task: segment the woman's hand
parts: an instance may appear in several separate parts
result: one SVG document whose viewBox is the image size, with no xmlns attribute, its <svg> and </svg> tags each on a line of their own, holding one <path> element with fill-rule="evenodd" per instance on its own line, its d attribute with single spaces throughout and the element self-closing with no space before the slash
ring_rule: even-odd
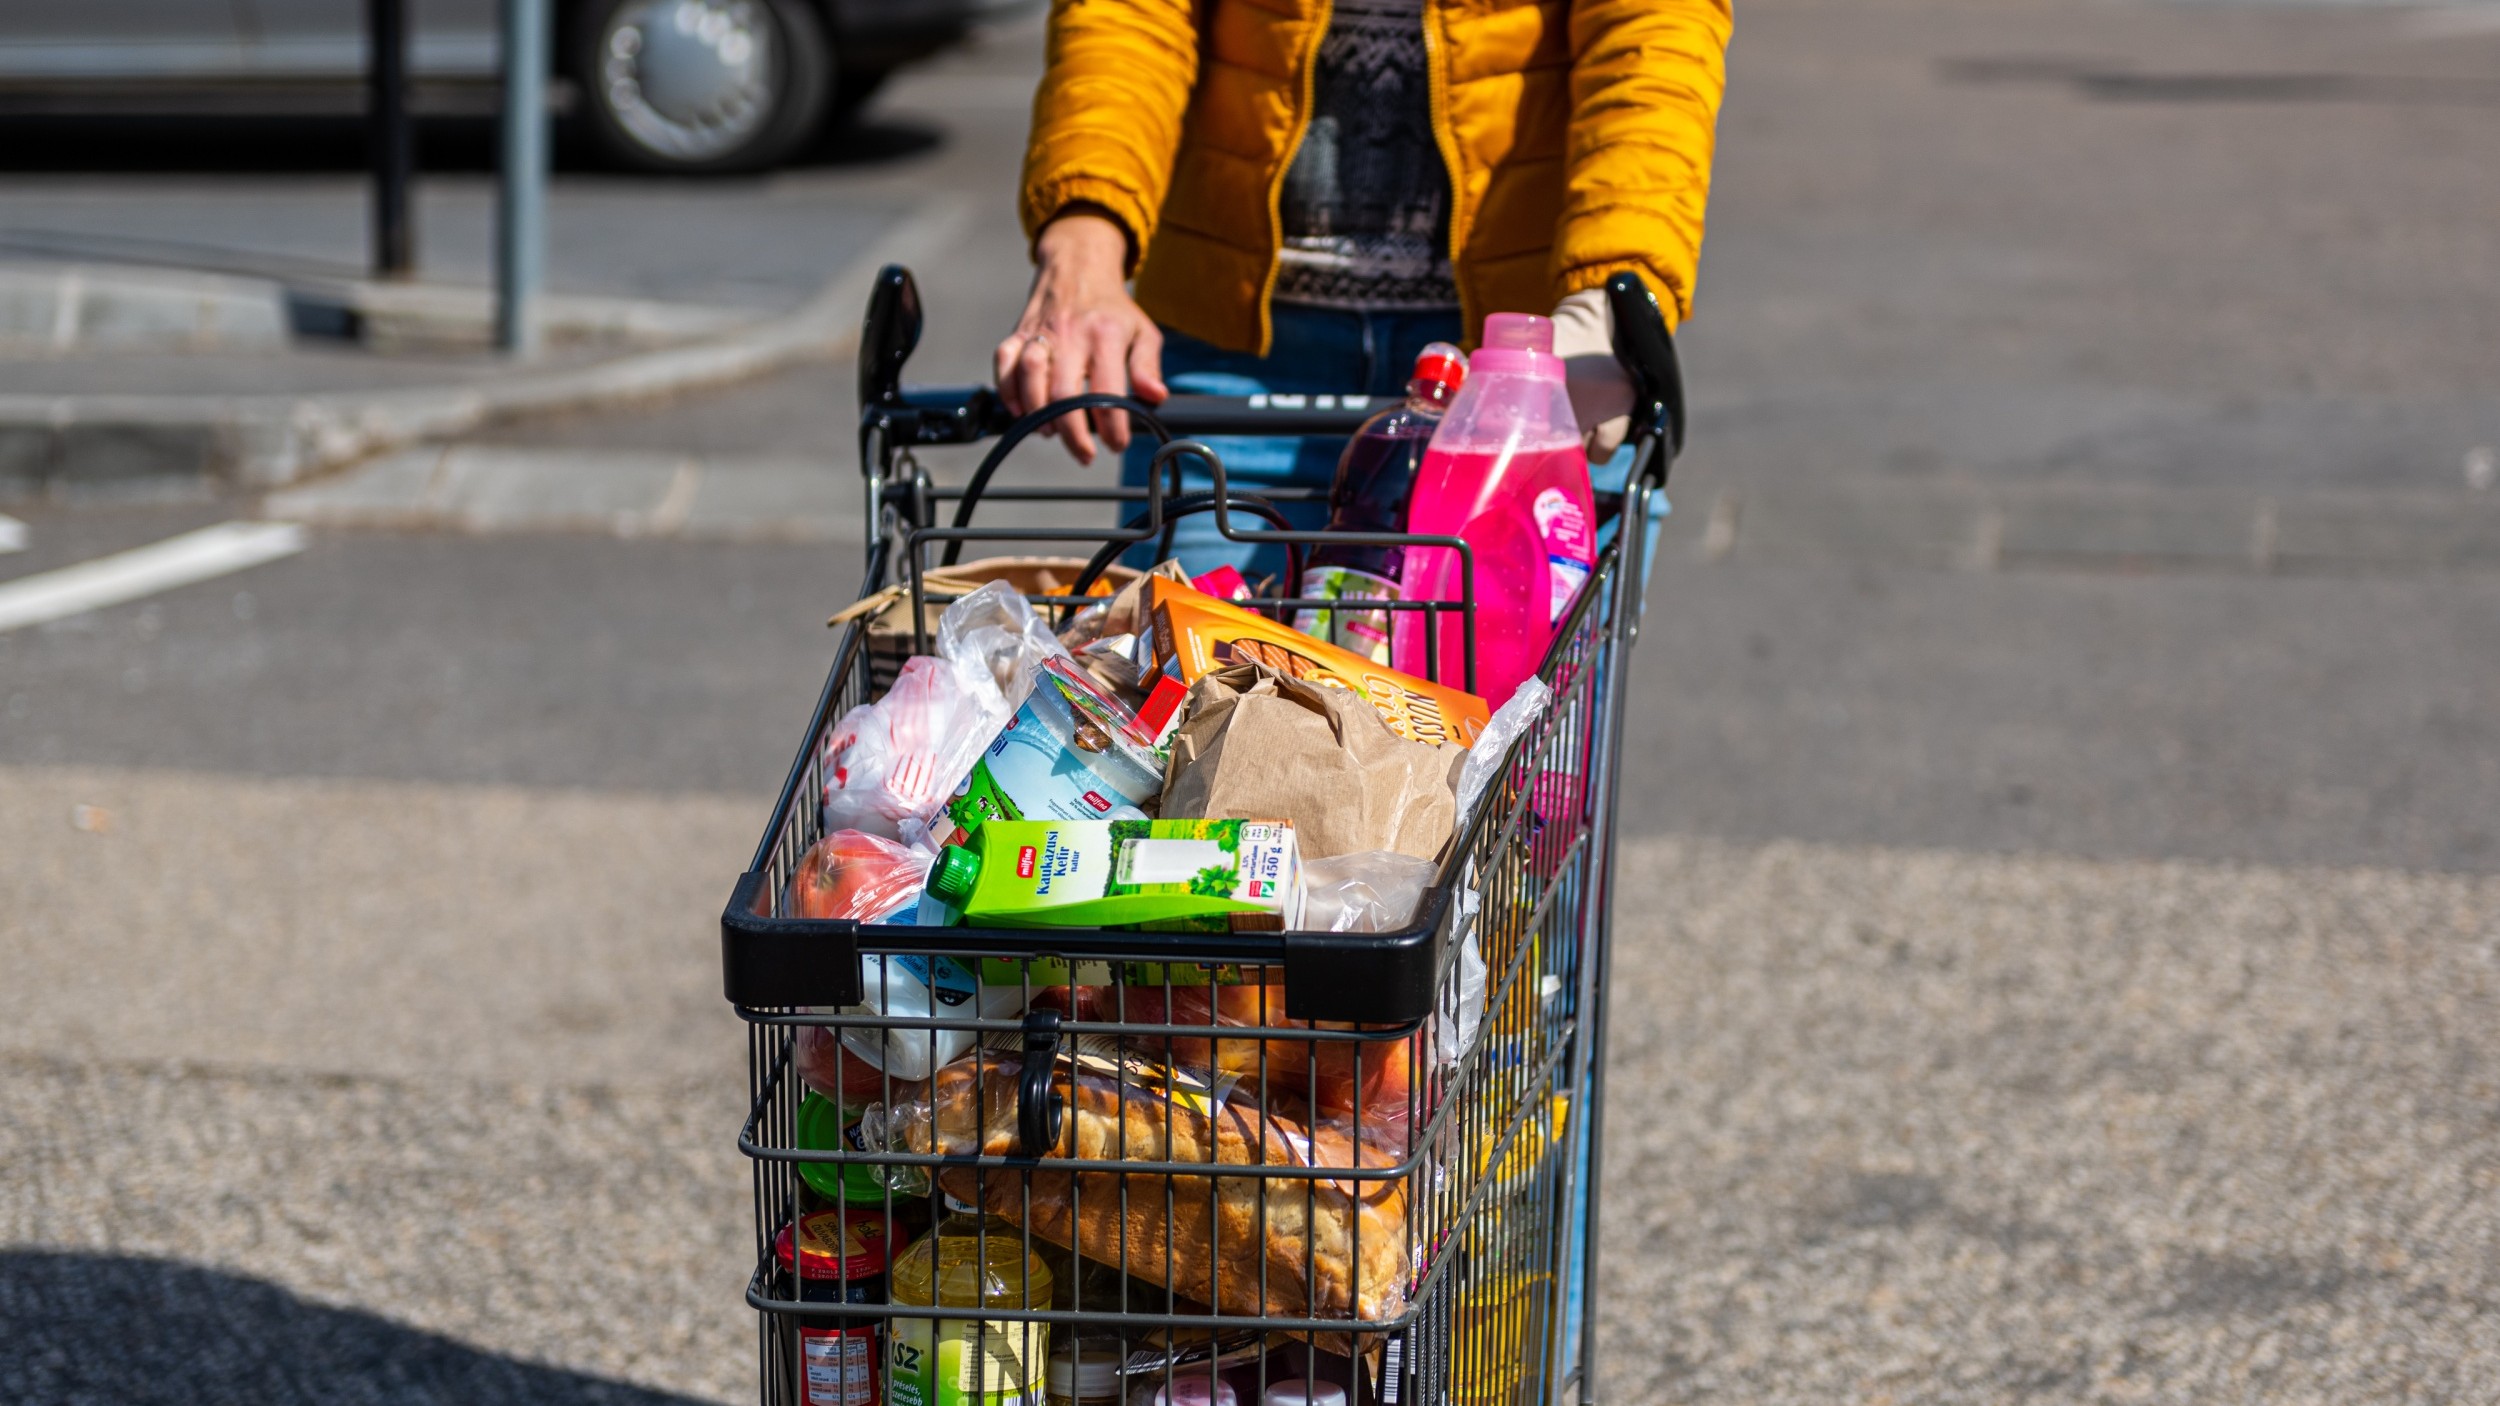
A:
<svg viewBox="0 0 2500 1406">
<path fill-rule="evenodd" d="M 1602 289 L 1591 289 L 1570 295 L 1554 310 L 1554 353 L 1565 362 L 1567 391 L 1583 435 L 1586 456 L 1593 466 L 1610 460 L 1625 440 L 1636 393 L 1629 377 L 1613 352 L 1613 316 Z"/>
<path fill-rule="evenodd" d="M 1019 416 L 1053 400 L 1089 391 L 1130 395 L 1150 405 L 1160 403 L 1168 394 L 1160 375 L 1161 333 L 1125 290 L 1128 237 L 1121 226 L 1105 216 L 1072 209 L 1045 226 L 1036 244 L 1037 268 L 1028 301 L 1014 331 L 999 343 L 993 362 L 1000 398 Z M 1126 412 L 1104 408 L 1061 418 L 1043 431 L 1060 435 L 1074 458 L 1089 464 L 1095 456 L 1094 433 L 1114 452 L 1127 448 L 1131 430 Z"/>
</svg>

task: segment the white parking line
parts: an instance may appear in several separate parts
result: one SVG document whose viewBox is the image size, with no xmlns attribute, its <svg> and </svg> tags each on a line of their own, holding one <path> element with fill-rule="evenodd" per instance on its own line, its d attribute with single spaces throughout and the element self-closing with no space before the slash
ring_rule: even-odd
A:
<svg viewBox="0 0 2500 1406">
<path fill-rule="evenodd" d="M 27 539 L 26 526 L 21 521 L 0 513 L 0 554 L 16 552 L 24 549 Z"/>
<path fill-rule="evenodd" d="M 0 583 L 0 633 L 122 603 L 279 559 L 302 551 L 307 542 L 303 528 L 294 523 L 236 521 L 213 526 L 95 560 Z"/>
</svg>

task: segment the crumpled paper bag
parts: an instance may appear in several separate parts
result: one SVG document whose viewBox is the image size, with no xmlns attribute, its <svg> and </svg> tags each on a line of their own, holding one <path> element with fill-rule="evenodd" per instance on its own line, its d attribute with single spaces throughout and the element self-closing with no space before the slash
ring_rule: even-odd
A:
<svg viewBox="0 0 2500 1406">
<path fill-rule="evenodd" d="M 1324 858 L 1371 850 L 1389 850 L 1427 860 L 1437 856 L 1452 834 L 1456 809 L 1454 775 L 1466 752 L 1409 741 L 1392 733 L 1369 702 L 1349 691 L 1286 677 L 1258 664 L 1239 664 L 1205 675 L 1191 689 L 1183 721 L 1174 735 L 1160 813 L 1171 818 L 1285 819 L 1293 823 L 1299 851 L 1305 858 Z"/>
</svg>

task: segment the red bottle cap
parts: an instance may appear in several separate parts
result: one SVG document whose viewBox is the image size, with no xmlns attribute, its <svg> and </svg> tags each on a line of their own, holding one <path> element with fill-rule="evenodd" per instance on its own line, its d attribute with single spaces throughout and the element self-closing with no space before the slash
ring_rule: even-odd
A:
<svg viewBox="0 0 2500 1406">
<path fill-rule="evenodd" d="M 1410 382 L 1410 393 L 1426 394 L 1439 393 L 1435 398 L 1441 398 L 1454 393 L 1464 382 L 1467 372 L 1467 361 L 1464 353 L 1450 344 L 1437 342 L 1429 345 L 1418 355 Z"/>
</svg>

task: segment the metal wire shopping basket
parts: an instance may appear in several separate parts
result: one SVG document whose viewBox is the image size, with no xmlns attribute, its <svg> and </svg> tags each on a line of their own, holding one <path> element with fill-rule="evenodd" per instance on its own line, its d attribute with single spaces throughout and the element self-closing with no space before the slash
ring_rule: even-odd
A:
<svg viewBox="0 0 2500 1406">
<path fill-rule="evenodd" d="M 1598 496 L 1613 530 L 1544 663 L 1551 705 L 1515 744 L 1407 926 L 1390 933 L 1047 931 L 871 925 L 792 916 L 790 881 L 821 832 L 822 745 L 836 720 L 892 678 L 866 620 L 849 625 L 761 844 L 722 916 L 725 991 L 749 1026 L 750 1107 L 738 1141 L 752 1163 L 755 1224 L 748 1302 L 761 1313 L 761 1394 L 766 1403 L 1037 1406 L 1043 1396 L 1093 1406 L 1484 1406 L 1590 1397 L 1592 1278 L 1615 796 L 1628 657 L 1641 612 L 1643 524 L 1677 446 L 1683 411 L 1672 346 L 1651 296 L 1628 274 L 1610 284 L 1620 357 L 1636 379 L 1640 466 L 1623 491 Z M 904 390 L 899 375 L 920 331 L 918 296 L 908 272 L 889 267 L 874 293 L 861 349 L 861 448 L 870 524 L 865 594 L 907 586 L 916 648 L 965 544 L 1085 544 L 1093 560 L 1027 596 L 1040 609 L 1071 611 L 1117 555 L 1146 551 L 1183 512 L 1211 512 L 1224 536 L 1304 547 L 1332 539 L 1465 550 L 1456 539 L 1289 531 L 1267 496 L 1230 490 L 1218 454 L 1183 434 L 1346 434 L 1365 416 L 1358 397 L 1175 397 L 1153 410 L 1108 396 L 1078 396 L 1011 422 L 987 390 Z M 1146 488 L 1026 488 L 992 482 L 1017 443 L 1060 413 L 1097 405 L 1122 406 L 1163 446 Z M 914 446 L 997 441 L 963 487 L 940 488 L 912 457 Z M 1017 503 L 1098 501 L 1103 527 L 1047 529 L 1013 521 Z M 1211 493 L 1166 488 L 1164 465 L 1194 454 L 1214 476 Z M 1462 599 L 1394 603 L 1431 621 L 1474 609 Z M 1473 650 L 1430 671 L 1472 686 Z M 1270 614 L 1323 603 L 1268 595 L 1244 603 Z"/>
</svg>

